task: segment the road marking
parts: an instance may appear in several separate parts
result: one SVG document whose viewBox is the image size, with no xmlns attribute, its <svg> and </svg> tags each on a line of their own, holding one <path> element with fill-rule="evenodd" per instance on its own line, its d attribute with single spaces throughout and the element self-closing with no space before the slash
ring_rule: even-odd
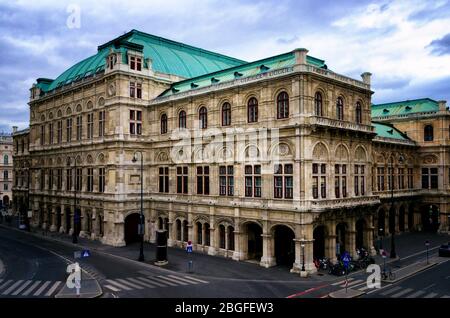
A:
<svg viewBox="0 0 450 318">
<path fill-rule="evenodd" d="M 7 286 L 8 285 L 12 282 L 13 282 L 13 280 L 10 280 L 6 281 L 1 287 L 0 285 L 0 290 Z"/>
<path fill-rule="evenodd" d="M 402 288 L 399 286 L 395 286 L 397 287 L 392 287 L 394 288 L 390 289 L 389 290 L 382 293 L 380 294 L 384 296 L 385 296 L 395 292 L 396 291 L 400 290 Z"/>
<path fill-rule="evenodd" d="M 115 279 L 118 281 L 123 284 L 131 287 L 137 289 L 144 289 L 144 288 L 135 284 L 124 279 Z"/>
<path fill-rule="evenodd" d="M 25 289 L 32 281 L 33 280 L 29 280 L 25 282 L 20 288 L 15 291 L 12 295 L 16 296 L 17 295 Z"/>
<path fill-rule="evenodd" d="M 12 285 L 6 290 L 1 294 L 3 295 L 7 295 L 14 290 L 17 286 L 21 284 L 24 280 L 20 280 L 18 281 Z"/>
<path fill-rule="evenodd" d="M 155 288 L 155 286 L 153 285 L 151 285 L 147 283 L 142 282 L 134 278 L 128 278 L 128 280 L 134 282 L 139 285 L 149 288 Z"/>
<path fill-rule="evenodd" d="M 433 298 L 439 294 L 433 292 L 431 293 L 430 293 L 423 297 L 426 298 Z"/>
<path fill-rule="evenodd" d="M 178 286 L 178 285 L 172 282 L 167 281 L 162 279 L 158 277 L 152 277 L 152 279 L 157 281 L 158 282 L 171 286 Z"/>
<path fill-rule="evenodd" d="M 61 281 L 58 281 L 54 283 L 54 284 L 48 291 L 45 295 L 46 296 L 50 296 L 57 288 L 61 283 Z"/>
<path fill-rule="evenodd" d="M 450 298 L 450 296 L 449 295 L 445 295 L 440 298 Z"/>
<path fill-rule="evenodd" d="M 327 284 L 324 285 L 322 285 L 312 288 L 311 288 L 302 292 L 297 293 L 286 297 L 287 298 L 292 298 L 301 296 L 311 292 L 314 291 L 318 290 L 322 288 L 330 286 Z"/>
<path fill-rule="evenodd" d="M 367 290 L 368 289 L 370 288 L 366 285 L 367 286 L 358 289 L 358 290 L 363 291 Z"/>
<path fill-rule="evenodd" d="M 47 281 L 32 295 L 35 296 L 39 296 L 43 291 L 51 282 L 52 281 Z"/>
<path fill-rule="evenodd" d="M 26 296 L 30 294 L 33 289 L 34 291 L 34 287 L 35 288 L 42 282 L 40 281 L 36 281 L 31 287 L 22 294 L 22 296 Z"/>
<path fill-rule="evenodd" d="M 148 278 L 141 277 L 137 277 L 136 279 L 146 282 L 148 282 L 157 286 L 162 287 L 166 287 L 168 286 L 159 282 L 157 282 Z"/>
<path fill-rule="evenodd" d="M 127 286 L 124 285 L 113 280 L 107 279 L 106 281 L 109 283 L 119 287 L 122 289 L 127 290 L 127 291 L 132 290 L 132 289 Z"/>
<path fill-rule="evenodd" d="M 171 281 L 178 284 L 183 285 L 188 285 L 188 284 L 182 281 L 175 279 L 165 276 L 157 276 L 159 277 L 166 280 Z"/>
<path fill-rule="evenodd" d="M 421 290 L 419 290 L 412 294 L 407 296 L 406 298 L 416 298 L 421 295 L 425 293 L 425 291 Z"/>
<path fill-rule="evenodd" d="M 392 298 L 397 298 L 410 292 L 414 290 L 411 288 L 407 288 L 395 294 L 391 295 Z"/>
<path fill-rule="evenodd" d="M 173 275 L 169 275 L 167 276 L 173 278 L 178 279 L 187 283 L 192 284 L 200 284 L 200 282 L 195 281 L 191 280 L 181 277 L 180 277 Z"/>
<path fill-rule="evenodd" d="M 357 280 L 353 281 L 346 286 L 349 287 L 350 287 L 354 285 L 360 284 L 360 283 L 364 281 L 361 280 Z M 346 288 L 345 287 L 345 284 L 340 287 L 342 287 Z"/>
<path fill-rule="evenodd" d="M 111 289 L 111 290 L 117 292 L 121 290 L 119 289 L 118 289 L 110 285 L 105 285 L 106 288 Z"/>
<path fill-rule="evenodd" d="M 190 276 L 185 275 L 184 277 L 189 279 L 203 283 L 208 283 L 210 282 L 206 281 Z"/>
<path fill-rule="evenodd" d="M 331 284 L 332 286 L 341 285 L 345 283 L 346 281 L 347 280 L 344 280 Z M 353 278 L 348 278 L 348 280 L 349 282 L 355 279 Z"/>
</svg>

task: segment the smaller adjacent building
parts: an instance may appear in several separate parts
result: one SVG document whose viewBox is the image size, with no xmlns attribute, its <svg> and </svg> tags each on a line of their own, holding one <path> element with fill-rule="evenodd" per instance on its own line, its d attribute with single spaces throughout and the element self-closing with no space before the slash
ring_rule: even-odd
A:
<svg viewBox="0 0 450 318">
<path fill-rule="evenodd" d="M 11 150 L 14 160 L 13 168 L 14 174 L 14 178 L 11 182 L 13 197 L 12 205 L 14 213 L 20 213 L 23 217 L 29 208 L 29 183 L 31 179 L 29 178 L 30 172 L 29 149 L 29 128 L 19 131 L 15 128 L 12 135 L 14 140 L 13 146 Z"/>
<path fill-rule="evenodd" d="M 0 208 L 5 207 L 9 207 L 11 203 L 12 194 L 13 174 L 13 138 L 11 134 L 2 132 L 0 135 Z"/>
</svg>

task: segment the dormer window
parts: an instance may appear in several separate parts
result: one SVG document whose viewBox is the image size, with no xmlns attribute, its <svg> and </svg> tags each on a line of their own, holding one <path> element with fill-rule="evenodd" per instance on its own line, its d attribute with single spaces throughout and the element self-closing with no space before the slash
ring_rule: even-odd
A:
<svg viewBox="0 0 450 318">
<path fill-rule="evenodd" d="M 139 57 L 131 56 L 130 59 L 130 69 L 132 70 L 141 71 L 142 67 L 142 59 Z"/>
<path fill-rule="evenodd" d="M 211 83 L 214 84 L 219 82 L 220 80 L 213 77 L 211 80 Z"/>
<path fill-rule="evenodd" d="M 260 71 L 263 72 L 268 71 L 270 68 L 264 65 L 261 65 L 260 67 Z"/>
<path fill-rule="evenodd" d="M 389 110 L 387 109 L 383 109 L 383 113 L 385 114 L 389 113 Z"/>
<path fill-rule="evenodd" d="M 193 83 L 191 83 L 191 89 L 194 89 L 198 87 L 200 85 Z"/>
<path fill-rule="evenodd" d="M 243 74 L 239 72 L 235 72 L 234 75 L 235 78 L 239 78 L 243 76 Z"/>
<path fill-rule="evenodd" d="M 407 106 L 405 108 L 406 111 L 410 111 L 412 108 L 413 107 Z"/>
<path fill-rule="evenodd" d="M 114 54 L 113 54 L 108 57 L 108 65 L 109 69 L 113 69 L 113 68 L 117 61 L 117 56 Z"/>
</svg>

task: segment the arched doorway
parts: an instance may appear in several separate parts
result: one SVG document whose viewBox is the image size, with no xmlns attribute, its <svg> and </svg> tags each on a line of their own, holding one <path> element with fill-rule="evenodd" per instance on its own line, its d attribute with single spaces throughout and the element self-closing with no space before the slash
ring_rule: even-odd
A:
<svg viewBox="0 0 450 318">
<path fill-rule="evenodd" d="M 414 209 L 413 205 L 410 205 L 408 211 L 408 227 L 409 231 L 413 231 L 415 226 L 414 219 Z"/>
<path fill-rule="evenodd" d="M 138 230 L 138 229 L 140 222 L 140 214 L 136 213 L 132 213 L 125 218 L 124 231 L 125 229 L 125 236 L 124 238 L 127 245 L 131 243 L 138 242 L 140 241 L 140 236 Z M 143 224 L 145 224 L 144 220 L 143 219 Z"/>
<path fill-rule="evenodd" d="M 177 219 L 176 222 L 176 237 L 177 241 L 181 241 L 182 237 L 182 225 L 181 220 Z"/>
<path fill-rule="evenodd" d="M 313 247 L 313 257 L 316 258 L 320 258 L 318 259 L 325 257 L 325 242 L 326 230 L 325 226 L 321 225 L 315 228 L 313 232 L 313 240 L 314 238 Z"/>
<path fill-rule="evenodd" d="M 56 212 L 57 216 L 56 214 L 56 221 L 57 231 L 59 231 L 62 221 L 61 223 L 62 218 L 61 213 L 61 208 L 59 207 L 57 207 Z"/>
<path fill-rule="evenodd" d="M 382 207 L 378 212 L 377 219 L 377 228 L 378 236 L 382 237 L 383 236 L 385 235 L 385 211 Z"/>
<path fill-rule="evenodd" d="M 435 232 L 438 230 L 439 226 L 439 210 L 438 206 L 434 205 L 423 205 L 421 211 L 421 216 L 422 220 L 423 230 L 429 232 Z"/>
<path fill-rule="evenodd" d="M 404 205 L 402 205 L 399 210 L 399 222 L 398 220 L 399 226 L 399 232 L 404 232 L 405 230 L 405 209 Z"/>
<path fill-rule="evenodd" d="M 189 240 L 188 237 L 189 231 L 188 222 L 189 221 L 185 220 L 183 222 L 183 241 L 186 242 Z"/>
<path fill-rule="evenodd" d="M 277 265 L 280 265 L 292 267 L 293 263 L 295 262 L 295 244 L 294 240 L 295 238 L 295 234 L 292 229 L 287 226 L 281 225 L 276 225 L 273 233 L 274 237 L 275 257 Z"/>
<path fill-rule="evenodd" d="M 224 249 L 226 248 L 226 233 L 225 226 L 222 224 L 220 224 L 219 227 L 219 248 Z"/>
<path fill-rule="evenodd" d="M 389 233 L 393 233 L 395 232 L 396 222 L 396 214 L 395 207 L 390 207 L 389 212 Z"/>
<path fill-rule="evenodd" d="M 262 229 L 258 224 L 254 223 L 250 223 L 246 225 L 247 241 L 247 258 L 251 260 L 256 260 L 260 261 L 260 260 L 262 256 L 262 249 L 263 245 L 262 240 Z"/>
<path fill-rule="evenodd" d="M 3 195 L 3 205 L 7 207 L 9 206 L 9 198 L 6 194 L 4 197 Z"/>
<path fill-rule="evenodd" d="M 355 238 L 356 248 L 360 249 L 364 247 L 364 239 L 365 239 L 364 235 L 366 228 L 366 221 L 363 219 L 359 219 L 356 223 L 355 228 L 356 226 L 356 236 Z M 364 248 L 367 249 L 367 247 Z"/>
<path fill-rule="evenodd" d="M 234 236 L 234 227 L 230 225 L 227 229 L 228 233 L 228 250 L 234 250 L 235 239 Z"/>
<path fill-rule="evenodd" d="M 70 208 L 66 208 L 65 212 L 66 226 L 66 230 L 65 228 L 66 234 L 69 234 L 69 232 L 71 228 L 72 221 L 71 212 Z"/>
<path fill-rule="evenodd" d="M 347 224 L 345 223 L 339 223 L 336 227 L 336 254 L 339 256 L 346 251 L 346 238 Z"/>
</svg>

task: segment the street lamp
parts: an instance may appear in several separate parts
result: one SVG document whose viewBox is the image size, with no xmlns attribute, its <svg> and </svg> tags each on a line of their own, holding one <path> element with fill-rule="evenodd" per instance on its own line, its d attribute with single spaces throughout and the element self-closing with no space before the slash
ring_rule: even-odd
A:
<svg viewBox="0 0 450 318">
<path fill-rule="evenodd" d="M 301 271 L 304 272 L 305 270 L 305 246 L 303 242 L 301 243 L 302 255 L 302 266 Z"/>
<path fill-rule="evenodd" d="M 391 202 L 390 213 L 394 213 L 394 169 L 393 167 L 394 163 L 394 159 L 392 155 L 390 160 L 391 166 Z M 390 258 L 396 258 L 397 256 L 395 248 L 395 213 L 394 215 L 394 225 L 392 229 L 391 240 L 391 245 Z M 402 164 L 404 160 L 403 156 L 399 156 L 398 163 Z"/>
<path fill-rule="evenodd" d="M 139 261 L 143 262 L 144 260 L 143 246 L 144 238 L 144 230 L 143 217 L 144 219 L 143 210 L 143 153 L 140 151 L 136 151 L 133 156 L 132 162 L 134 163 L 137 162 L 137 153 L 140 153 L 141 161 L 141 200 L 140 219 L 139 232 L 141 245 L 140 246 L 140 252 L 138 260 Z"/>
</svg>

